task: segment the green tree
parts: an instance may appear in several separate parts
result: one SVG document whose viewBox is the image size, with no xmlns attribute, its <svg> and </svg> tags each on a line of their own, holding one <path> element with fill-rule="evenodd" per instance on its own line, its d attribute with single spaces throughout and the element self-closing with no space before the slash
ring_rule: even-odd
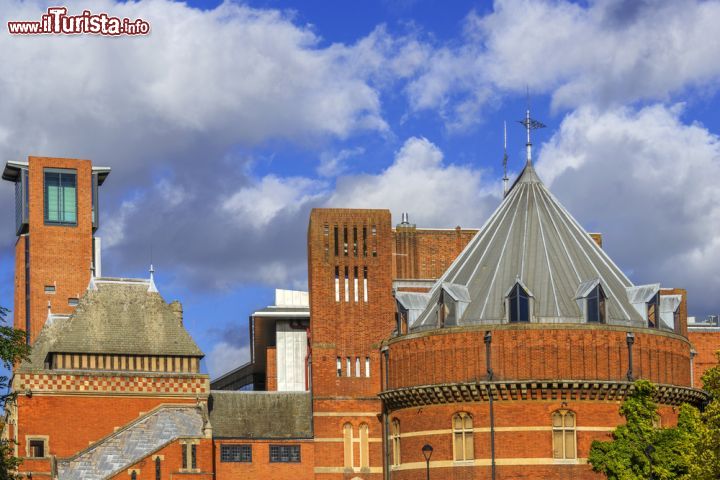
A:
<svg viewBox="0 0 720 480">
<path fill-rule="evenodd" d="M 9 310 L 0 305 L 0 360 L 5 372 L 9 372 L 17 364 L 28 357 L 30 350 L 26 342 L 25 331 L 17 330 L 5 323 Z M 7 480 L 17 478 L 14 473 L 20 463 L 20 459 L 14 457 L 14 444 L 9 441 L 1 440 L 0 445 L 0 480 Z M 0 394 L 0 405 L 7 413 L 7 408 L 15 398 L 15 394 L 8 391 L 10 382 L 10 375 L 0 375 L 0 392 L 9 392 Z"/>
<path fill-rule="evenodd" d="M 626 419 L 626 423 L 617 427 L 612 434 L 613 439 L 609 441 L 594 441 L 591 446 L 589 461 L 594 471 L 604 473 L 609 480 L 664 480 L 679 479 L 688 474 L 690 457 L 688 452 L 694 444 L 696 436 L 696 411 L 690 407 L 683 408 L 678 427 L 668 428 L 656 427 L 658 418 L 657 405 L 653 400 L 655 389 L 653 384 L 645 380 L 637 380 L 620 408 L 620 414 Z"/>
</svg>

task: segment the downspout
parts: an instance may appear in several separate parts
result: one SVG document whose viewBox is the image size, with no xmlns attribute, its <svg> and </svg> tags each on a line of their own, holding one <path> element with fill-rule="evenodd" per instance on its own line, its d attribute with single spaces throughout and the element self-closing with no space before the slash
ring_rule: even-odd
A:
<svg viewBox="0 0 720 480">
<path fill-rule="evenodd" d="M 697 354 L 696 350 L 691 348 L 690 355 L 690 367 L 691 387 L 695 389 L 695 381 L 694 368 L 695 358 Z"/>
<path fill-rule="evenodd" d="M 626 341 L 628 349 L 628 368 L 626 376 L 629 382 L 634 382 L 633 365 L 633 354 L 632 347 L 634 343 L 635 337 L 632 332 L 626 332 Z"/>
<path fill-rule="evenodd" d="M 389 468 L 390 464 L 389 455 L 390 457 L 389 438 L 389 413 L 385 402 L 383 399 L 382 402 L 383 428 L 384 434 L 383 447 L 384 451 L 383 460 L 383 464 L 384 480 L 390 480 L 390 473 Z M 389 349 L 387 345 L 384 345 L 381 349 L 381 354 L 384 361 L 384 368 L 381 368 L 381 385 L 384 385 L 383 390 L 387 391 L 389 384 Z"/>
<path fill-rule="evenodd" d="M 491 476 L 492 480 L 496 480 L 495 438 L 494 404 L 494 394 L 489 385 L 488 384 L 489 396 L 489 411 L 491 454 Z M 491 382 L 493 379 L 493 372 L 491 360 L 491 349 L 492 335 L 491 331 L 485 331 L 484 340 L 486 348 L 486 358 L 487 378 L 487 382 Z"/>
</svg>

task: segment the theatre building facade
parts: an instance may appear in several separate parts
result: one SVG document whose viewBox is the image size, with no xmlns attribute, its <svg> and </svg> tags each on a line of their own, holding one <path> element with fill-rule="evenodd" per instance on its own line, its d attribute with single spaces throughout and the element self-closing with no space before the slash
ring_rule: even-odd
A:
<svg viewBox="0 0 720 480">
<path fill-rule="evenodd" d="M 621 421 L 618 408 L 637 378 L 655 382 L 662 426 L 675 424 L 681 403 L 701 405 L 708 397 L 700 388 L 701 369 L 693 363 L 696 355 L 706 359 L 719 344 L 717 331 L 695 340 L 688 333 L 686 291 L 657 284 L 634 285 L 602 248 L 602 236 L 586 232 L 540 181 L 530 159 L 495 211 L 480 229 L 417 228 L 405 215 L 394 228 L 389 210 L 317 209 L 311 211 L 307 235 L 309 292 L 277 290 L 275 303 L 250 314 L 251 360 L 213 381 L 199 369 L 203 354 L 184 327 L 181 303 L 166 301 L 157 289 L 152 268 L 148 278 L 134 279 L 102 275 L 101 240 L 94 235 L 100 224 L 100 188 L 111 171 L 85 160 L 31 157 L 25 162 L 7 162 L 2 177 L 15 185 L 16 226 L 14 325 L 26 331 L 32 356 L 15 368 L 12 386 L 18 397 L 8 408 L 4 436 L 14 441 L 25 477 L 67 479 L 316 479 L 320 480 L 425 479 L 427 466 L 433 479 L 596 479 L 586 460 L 592 440 L 605 440 Z M 202 321 L 211 324 L 211 311 Z"/>
</svg>

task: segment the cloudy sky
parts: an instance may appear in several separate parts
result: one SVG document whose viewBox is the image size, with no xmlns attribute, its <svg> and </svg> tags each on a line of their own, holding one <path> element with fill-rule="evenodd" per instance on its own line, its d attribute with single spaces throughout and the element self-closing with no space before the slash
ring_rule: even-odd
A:
<svg viewBox="0 0 720 480">
<path fill-rule="evenodd" d="M 690 314 L 720 313 L 720 139 L 718 87 L 720 79 L 720 1 L 603 0 L 574 2 L 559 0 L 442 1 L 438 0 L 365 0 L 361 2 L 266 0 L 244 1 L 99 0 L 59 2 L 78 15 L 83 9 L 149 21 L 152 31 L 147 37 L 41 36 L 0 35 L 0 160 L 21 160 L 31 155 L 89 158 L 114 170 L 101 192 L 104 275 L 144 276 L 152 257 L 161 294 L 183 300 L 188 327 L 206 354 L 205 366 L 214 377 L 247 361 L 247 316 L 272 301 L 274 288 L 306 288 L 305 236 L 309 209 L 320 206 L 390 208 L 396 221 L 404 210 L 419 227 L 480 226 L 501 200 L 503 121 L 507 120 L 511 176 L 524 164 L 524 132 L 515 120 L 523 118 L 528 88 L 533 115 L 549 126 L 535 135 L 538 172 L 555 194 L 589 231 L 604 232 L 606 250 L 635 282 L 688 288 Z M 12 305 L 13 185 L 0 183 L 0 232 L 0 305 Z M 52 3 L 40 0 L 2 0 L 0 21 L 37 20 Z"/>
</svg>

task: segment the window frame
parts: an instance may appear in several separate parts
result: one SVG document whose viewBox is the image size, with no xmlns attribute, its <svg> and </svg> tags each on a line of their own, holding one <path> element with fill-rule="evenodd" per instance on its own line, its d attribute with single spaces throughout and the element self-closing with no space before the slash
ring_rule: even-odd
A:
<svg viewBox="0 0 720 480">
<path fill-rule="evenodd" d="M 532 313 L 532 295 L 522 286 L 520 282 L 516 282 L 511 289 L 506 298 L 508 323 L 531 323 Z M 524 320 L 521 315 L 522 311 L 522 299 L 526 299 L 526 310 L 527 316 Z M 513 314 L 514 310 L 516 313 L 515 317 Z"/>
<path fill-rule="evenodd" d="M 574 411 L 565 409 L 559 409 L 551 413 L 552 454 L 552 457 L 555 462 L 577 462 L 578 457 L 577 446 L 577 416 Z M 566 442 L 568 433 L 572 433 L 573 443 L 573 456 L 567 456 L 567 446 Z M 562 446 L 561 444 L 562 457 L 556 456 L 557 447 L 556 442 L 556 433 L 560 433 L 560 438 L 562 438 Z M 572 425 L 567 427 L 566 423 L 566 418 L 572 418 Z M 555 426 L 555 418 L 560 418 L 560 426 Z"/>
<path fill-rule="evenodd" d="M 301 444 L 271 444 L 268 451 L 269 455 L 269 463 L 302 463 Z M 296 459 L 291 455 L 289 456 L 285 455 L 276 456 L 273 460 L 273 449 L 285 449 L 285 448 L 289 449 L 293 448 L 297 448 L 297 455 Z"/>
<path fill-rule="evenodd" d="M 462 411 L 455 413 L 452 417 L 451 424 L 453 447 L 453 461 L 457 463 L 463 462 L 473 462 L 475 458 L 474 455 L 474 426 L 473 417 L 469 412 Z M 458 451 L 457 438 L 459 435 L 462 442 L 462 458 L 458 458 Z M 460 420 L 460 428 L 456 428 L 456 420 Z M 468 448 L 472 453 L 468 457 Z M 469 420 L 469 427 L 466 421 Z"/>
<path fill-rule="evenodd" d="M 607 297 L 600 283 L 598 283 L 585 298 L 585 318 L 588 323 L 601 324 L 607 324 Z M 596 301 L 597 307 L 591 310 L 591 305 L 592 301 Z M 596 313 L 596 317 L 591 316 L 592 311 Z"/>
<path fill-rule="evenodd" d="M 49 226 L 78 226 L 78 173 L 76 169 L 48 168 L 44 168 L 43 173 L 43 215 L 44 225 Z M 57 220 L 50 220 L 49 215 L 48 179 L 48 174 L 55 174 L 59 175 L 58 180 L 58 188 L 62 187 L 62 181 L 63 175 L 74 177 L 74 193 L 75 221 Z M 65 213 L 64 204 L 64 191 L 61 189 L 62 207 L 58 206 L 58 215 L 62 214 L 63 218 Z"/>
<path fill-rule="evenodd" d="M 392 466 L 397 466 L 401 465 L 401 449 L 400 422 L 398 418 L 394 418 L 391 423 L 391 433 L 392 455 Z"/>
<path fill-rule="evenodd" d="M 220 463 L 252 463 L 252 444 L 244 443 L 226 443 L 220 445 Z M 233 449 L 238 448 L 238 454 L 231 457 L 223 455 L 227 449 Z"/>
<path fill-rule="evenodd" d="M 49 437 L 41 435 L 27 435 L 26 438 L 26 458 L 31 459 L 45 459 L 50 457 L 49 448 Z M 34 442 L 42 442 L 43 446 L 43 456 L 31 456 L 31 444 Z"/>
<path fill-rule="evenodd" d="M 195 473 L 199 472 L 197 465 L 197 446 L 200 441 L 194 440 L 196 441 L 188 441 L 180 442 L 182 449 L 180 472 Z"/>
</svg>

